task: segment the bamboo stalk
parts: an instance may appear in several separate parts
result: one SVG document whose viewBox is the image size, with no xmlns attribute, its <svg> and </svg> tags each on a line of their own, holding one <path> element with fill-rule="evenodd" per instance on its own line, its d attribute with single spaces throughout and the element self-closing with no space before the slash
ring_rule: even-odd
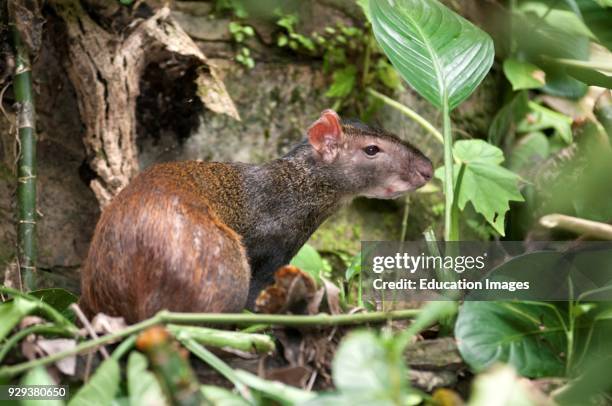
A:
<svg viewBox="0 0 612 406">
<path fill-rule="evenodd" d="M 27 48 L 23 42 L 17 29 L 13 27 L 13 36 L 16 58 L 13 85 L 17 109 L 17 125 L 19 146 L 17 199 L 18 203 L 18 252 L 20 271 L 23 289 L 30 291 L 36 288 L 36 261 L 37 257 L 36 236 L 36 149 L 35 116 L 32 87 L 31 66 Z"/>
</svg>

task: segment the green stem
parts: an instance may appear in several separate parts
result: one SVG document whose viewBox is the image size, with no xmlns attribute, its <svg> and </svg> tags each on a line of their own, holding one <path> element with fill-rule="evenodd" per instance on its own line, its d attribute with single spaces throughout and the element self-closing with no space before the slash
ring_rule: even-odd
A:
<svg viewBox="0 0 612 406">
<path fill-rule="evenodd" d="M 19 263 L 23 287 L 29 291 L 34 290 L 36 286 L 36 261 L 37 257 L 36 238 L 36 149 L 35 116 L 32 87 L 31 67 L 27 47 L 23 43 L 17 29 L 13 28 L 13 38 L 16 56 L 15 61 L 15 72 L 13 86 L 17 108 L 17 124 L 19 143 L 17 199 L 18 203 L 18 241 Z"/>
<path fill-rule="evenodd" d="M 405 241 L 406 236 L 408 227 L 408 219 L 410 204 L 410 196 L 408 193 L 405 198 L 404 207 L 404 209 L 402 221 L 402 226 L 401 230 L 400 241 Z"/>
<path fill-rule="evenodd" d="M 450 227 L 451 233 L 449 241 L 455 241 L 459 240 L 459 209 L 458 205 L 460 189 L 462 184 L 462 180 L 465 172 L 466 166 L 463 162 L 460 167 L 454 187 L 452 204 L 451 213 L 451 225 Z"/>
<path fill-rule="evenodd" d="M 263 354 L 270 353 L 275 350 L 274 342 L 270 336 L 263 334 L 258 334 L 230 331 L 201 327 L 168 324 L 166 329 L 179 340 L 188 339 L 192 339 L 202 345 L 223 348 L 231 348 L 246 352 L 251 352 Z"/>
<path fill-rule="evenodd" d="M 445 205 L 445 241 L 455 241 L 459 239 L 458 227 L 454 227 L 453 216 L 453 200 L 454 195 L 453 190 L 454 185 L 453 168 L 454 162 L 452 152 L 453 142 L 452 137 L 450 113 L 447 98 L 444 96 L 443 111 L 443 123 L 444 145 L 444 183 Z"/>
<path fill-rule="evenodd" d="M 0 350 L 0 363 L 4 358 L 10 349 L 11 349 L 24 338 L 31 334 L 53 334 L 65 336 L 73 336 L 72 332 L 67 330 L 63 327 L 60 327 L 49 324 L 41 324 L 28 327 L 21 330 L 16 333 L 8 339 L 6 341 Z"/>
<path fill-rule="evenodd" d="M 551 58 L 543 56 L 544 59 L 555 62 L 562 65 L 573 67 L 604 71 L 608 73 L 608 74 L 612 72 L 612 67 L 609 62 L 589 61 L 585 61 L 572 59 L 562 58 Z"/>
<path fill-rule="evenodd" d="M 570 277 L 568 281 L 569 295 L 570 299 L 568 303 L 568 322 L 569 326 L 566 332 L 567 342 L 566 374 L 568 377 L 572 368 L 574 349 L 575 327 L 576 316 L 575 311 L 577 304 L 574 298 L 574 288 L 573 283 Z"/>
<path fill-rule="evenodd" d="M 367 88 L 367 92 L 373 96 L 379 99 L 388 105 L 395 108 L 420 125 L 428 132 L 436 138 L 440 143 L 444 143 L 444 139 L 443 135 L 424 118 L 416 112 L 403 104 L 396 101 L 382 94 L 371 88 Z"/>
<path fill-rule="evenodd" d="M 15 289 L 0 285 L 0 293 L 7 294 L 13 296 L 18 296 L 34 302 L 37 304 L 37 310 L 50 321 L 62 326 L 63 329 L 74 335 L 78 332 L 78 329 L 65 317 L 53 307 L 41 300 L 41 299 Z"/>
<path fill-rule="evenodd" d="M 370 63 L 371 55 L 372 39 L 371 34 L 368 34 L 366 44 L 364 55 L 363 68 L 361 80 L 361 85 L 363 89 L 367 84 L 367 80 L 369 72 Z"/>
<path fill-rule="evenodd" d="M 113 352 L 111 356 L 114 359 L 118 361 L 119 360 L 130 350 L 134 347 L 137 338 L 137 334 L 133 334 L 123 341 Z"/>
<path fill-rule="evenodd" d="M 198 343 L 193 339 L 179 339 L 179 340 L 187 349 L 222 375 L 231 382 L 245 399 L 253 401 L 251 394 L 247 386 L 243 384 L 234 371 L 234 370 L 214 354 Z"/>
<path fill-rule="evenodd" d="M 343 325 L 352 324 L 361 324 L 411 318 L 419 314 L 421 310 L 415 309 L 387 312 L 375 312 L 356 314 L 345 314 L 337 315 L 321 314 L 310 316 L 285 315 L 247 314 L 199 313 L 173 313 L 166 311 L 161 311 L 151 318 L 130 326 L 120 331 L 78 344 L 76 347 L 41 358 L 15 365 L 0 368 L 0 379 L 13 376 L 35 367 L 49 364 L 64 358 L 139 332 L 149 327 L 163 323 L 195 323 L 224 325 L 247 324 L 262 324 L 310 327 Z"/>
</svg>

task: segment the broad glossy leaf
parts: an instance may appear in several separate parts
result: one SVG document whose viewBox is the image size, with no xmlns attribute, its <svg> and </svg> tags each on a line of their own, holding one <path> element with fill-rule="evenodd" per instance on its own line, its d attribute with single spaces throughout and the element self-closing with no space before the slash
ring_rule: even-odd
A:
<svg viewBox="0 0 612 406">
<path fill-rule="evenodd" d="M 20 297 L 15 297 L 13 300 L 0 304 L 0 340 L 4 338 L 19 322 L 24 317 L 32 312 L 37 308 L 37 304 L 30 300 Z"/>
<path fill-rule="evenodd" d="M 455 328 L 459 351 L 466 362 L 477 372 L 484 370 L 497 362 L 508 363 L 514 366 L 521 375 L 529 377 L 562 376 L 564 372 L 564 362 L 563 355 L 566 350 L 566 339 L 562 325 L 553 309 L 547 306 L 520 302 L 492 302 L 466 301 L 460 309 Z"/>
<path fill-rule="evenodd" d="M 483 215 L 499 234 L 505 235 L 504 224 L 505 215 L 509 208 L 509 201 L 524 201 L 518 187 L 519 176 L 500 165 L 504 160 L 502 150 L 482 140 L 461 140 L 456 142 L 453 147 L 453 154 L 456 160 L 461 163 L 454 165 L 454 173 L 456 188 L 459 188 L 457 205 L 463 211 L 469 200 L 477 212 Z M 437 177 L 443 180 L 443 166 L 435 171 Z M 462 164 L 464 167 L 461 181 L 457 186 Z"/>
<path fill-rule="evenodd" d="M 103 406 L 112 404 L 114 398 L 119 388 L 120 376 L 120 370 L 118 362 L 113 358 L 107 358 L 96 370 L 91 378 L 75 395 L 69 402 L 69 406 L 92 405 L 99 405 Z"/>
<path fill-rule="evenodd" d="M 147 370 L 148 364 L 146 356 L 137 351 L 133 351 L 130 355 L 128 360 L 127 371 L 128 389 L 130 404 L 135 405 L 158 405 L 162 406 L 167 404 L 159 383 L 154 374 Z"/>
<path fill-rule="evenodd" d="M 436 0 L 378 0 L 370 2 L 370 15 L 374 34 L 381 47 L 402 76 L 418 93 L 440 109 L 448 102 L 449 108 L 453 109 L 469 96 L 483 79 L 492 65 L 494 54 L 493 41 L 486 33 Z"/>
<path fill-rule="evenodd" d="M 503 66 L 503 70 L 506 76 L 512 85 L 513 90 L 530 89 L 542 87 L 545 83 L 545 73 L 537 66 L 527 62 L 520 61 L 516 59 L 505 59 Z"/>
</svg>

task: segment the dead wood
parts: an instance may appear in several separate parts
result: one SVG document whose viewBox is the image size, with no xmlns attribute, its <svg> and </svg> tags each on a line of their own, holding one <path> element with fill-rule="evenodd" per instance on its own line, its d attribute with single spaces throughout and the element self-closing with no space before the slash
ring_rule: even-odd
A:
<svg viewBox="0 0 612 406">
<path fill-rule="evenodd" d="M 167 57 L 169 53 L 189 63 L 198 63 L 198 95 L 206 107 L 218 113 L 225 113 L 239 120 L 238 113 L 222 82 L 218 77 L 214 67 L 210 65 L 205 56 L 178 24 L 170 18 L 170 10 L 163 6 L 147 19 L 135 19 L 124 34 L 114 34 L 104 29 L 89 16 L 78 0 L 56 0 L 51 3 L 56 12 L 65 21 L 68 47 L 67 70 L 76 92 L 84 132 L 83 139 L 90 165 L 97 176 L 90 184 L 102 208 L 125 186 L 138 171 L 136 139 L 136 103 L 140 90 L 140 79 L 147 64 L 158 61 L 163 56 Z"/>
</svg>

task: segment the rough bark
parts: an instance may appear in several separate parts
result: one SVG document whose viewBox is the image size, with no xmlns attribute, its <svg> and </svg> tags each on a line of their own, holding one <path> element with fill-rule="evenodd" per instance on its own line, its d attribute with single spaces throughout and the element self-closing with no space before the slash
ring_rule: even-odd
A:
<svg viewBox="0 0 612 406">
<path fill-rule="evenodd" d="M 163 52 L 169 52 L 201 66 L 198 83 L 200 88 L 199 96 L 206 107 L 218 113 L 225 113 L 239 120 L 238 114 L 222 83 L 218 78 L 213 66 L 209 65 L 205 56 L 185 33 L 169 16 L 169 9 L 164 7 L 155 12 L 153 16 L 136 23 L 123 38 L 106 31 L 90 17 L 76 0 L 58 0 L 52 3 L 56 11 L 65 22 L 68 39 L 68 53 L 67 70 L 76 92 L 82 121 L 85 128 L 83 139 L 91 167 L 98 176 L 89 184 L 103 208 L 130 180 L 138 171 L 136 140 L 136 120 L 135 111 L 141 75 L 147 64 L 160 57 Z"/>
</svg>

